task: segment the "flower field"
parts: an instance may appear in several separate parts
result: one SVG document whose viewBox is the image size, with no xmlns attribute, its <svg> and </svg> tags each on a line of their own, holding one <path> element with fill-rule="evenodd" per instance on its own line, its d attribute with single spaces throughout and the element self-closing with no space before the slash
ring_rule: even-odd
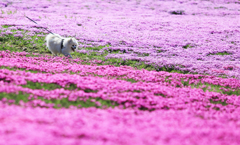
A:
<svg viewBox="0 0 240 145">
<path fill-rule="evenodd" d="M 196 144 L 223 145 L 227 144 L 240 145 L 240 18 L 240 0 L 234 0 L 177 0 L 173 1 L 167 0 L 156 1 L 152 0 L 72 0 L 41 0 L 0 1 L 0 127 L 0 144 L 49 144 L 53 145 L 66 144 L 96 144 L 153 145 L 157 144 L 178 145 L 191 145 Z M 75 37 L 79 43 L 79 49 L 72 54 L 73 60 L 62 56 L 53 57 L 47 48 L 44 39 L 48 33 L 44 28 L 65 37 Z M 38 25 L 28 20 L 25 16 L 32 18 Z"/>
</svg>

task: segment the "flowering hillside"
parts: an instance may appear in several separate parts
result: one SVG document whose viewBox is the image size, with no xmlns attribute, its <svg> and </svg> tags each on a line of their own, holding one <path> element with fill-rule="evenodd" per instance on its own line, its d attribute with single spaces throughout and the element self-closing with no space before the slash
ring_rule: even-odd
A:
<svg viewBox="0 0 240 145">
<path fill-rule="evenodd" d="M 177 0 L 173 1 L 167 0 L 156 1 L 152 0 L 79 0 L 72 1 L 64 0 L 39 0 L 0 1 L 0 122 L 0 144 L 110 144 L 148 145 L 159 144 L 175 145 L 210 144 L 240 144 L 240 31 L 240 0 L 235 0 Z M 44 28 L 65 37 L 75 37 L 79 44 L 79 49 L 72 54 L 73 60 L 62 56 L 54 57 L 46 47 L 44 38 L 48 33 Z M 26 16 L 37 22 L 36 24 L 28 20 Z"/>
</svg>

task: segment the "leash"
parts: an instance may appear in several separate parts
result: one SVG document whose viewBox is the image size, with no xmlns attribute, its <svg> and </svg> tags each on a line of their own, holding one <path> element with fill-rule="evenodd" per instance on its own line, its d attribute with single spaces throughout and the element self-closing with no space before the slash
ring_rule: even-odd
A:
<svg viewBox="0 0 240 145">
<path fill-rule="evenodd" d="M 25 17 L 27 18 L 31 21 L 38 25 L 38 23 L 37 23 L 33 20 L 30 18 L 26 16 Z M 54 35 L 52 32 L 43 27 L 40 28 L 42 28 L 49 32 L 50 33 Z"/>
<path fill-rule="evenodd" d="M 38 25 L 38 23 L 37 23 L 33 20 L 30 18 L 26 16 L 25 17 L 27 18 L 31 21 Z M 63 49 L 63 45 L 64 39 L 62 39 L 61 42 L 61 51 Z M 49 32 L 50 33 L 54 35 L 55 34 L 43 27 L 40 27 L 42 28 Z"/>
</svg>

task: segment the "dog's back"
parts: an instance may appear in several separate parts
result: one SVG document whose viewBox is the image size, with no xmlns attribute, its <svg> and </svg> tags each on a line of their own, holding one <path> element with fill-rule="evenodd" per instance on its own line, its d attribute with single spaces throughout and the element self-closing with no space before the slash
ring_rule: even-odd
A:
<svg viewBox="0 0 240 145">
<path fill-rule="evenodd" d="M 62 37 L 60 35 L 56 34 L 52 35 L 54 34 L 48 34 L 45 39 L 46 40 L 46 44 L 48 48 L 52 53 L 56 55 L 56 54 L 60 52 L 61 42 Z"/>
</svg>

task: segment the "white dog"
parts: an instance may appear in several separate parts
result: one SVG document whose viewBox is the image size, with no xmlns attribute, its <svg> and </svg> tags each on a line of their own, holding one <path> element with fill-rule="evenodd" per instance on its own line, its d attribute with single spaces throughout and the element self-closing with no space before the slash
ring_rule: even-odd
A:
<svg viewBox="0 0 240 145">
<path fill-rule="evenodd" d="M 72 58 L 72 56 L 70 54 L 70 53 L 75 51 L 76 48 L 77 50 L 78 44 L 78 43 L 76 39 L 74 38 L 64 38 L 57 34 L 48 34 L 45 39 L 46 41 L 47 46 L 50 51 L 51 51 L 53 55 L 57 56 L 57 54 L 62 54 L 67 57 L 71 57 Z"/>
</svg>

